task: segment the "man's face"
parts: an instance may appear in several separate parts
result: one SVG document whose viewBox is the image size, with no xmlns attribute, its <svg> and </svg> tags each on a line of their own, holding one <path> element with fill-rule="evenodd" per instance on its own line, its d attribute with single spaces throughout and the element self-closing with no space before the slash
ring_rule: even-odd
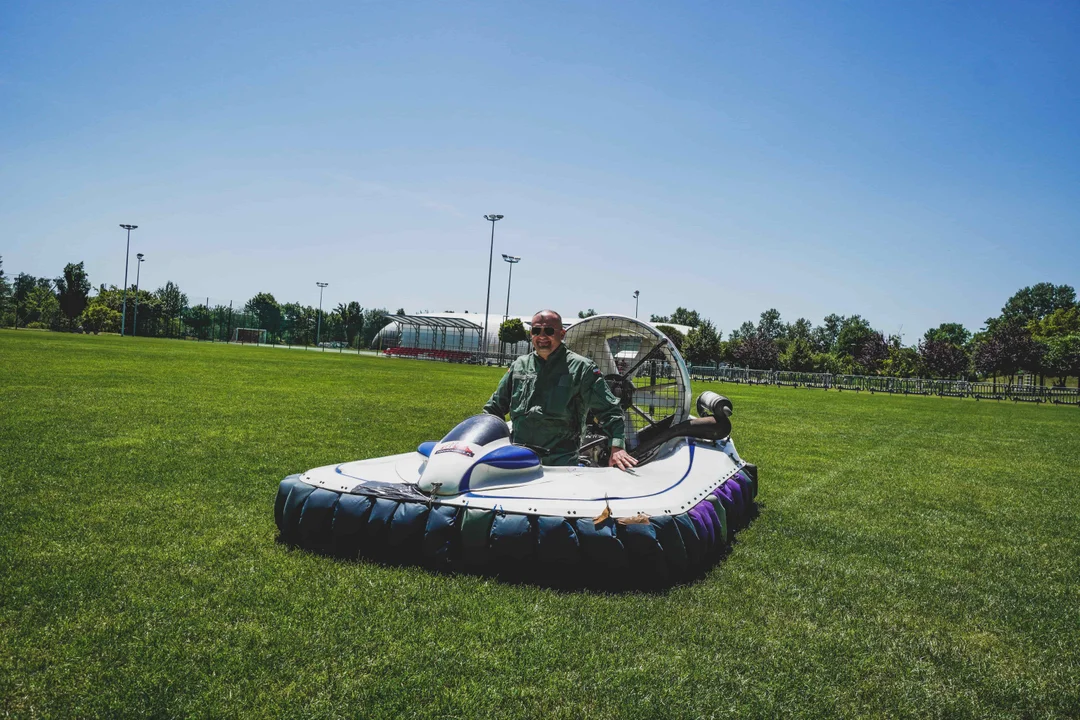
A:
<svg viewBox="0 0 1080 720">
<path fill-rule="evenodd" d="M 531 323 L 531 342 L 536 352 L 541 358 L 545 359 L 561 345 L 565 332 L 562 327 L 561 321 L 557 316 L 546 313 L 541 313 L 534 316 Z M 553 330 L 553 334 L 548 334 Z"/>
</svg>

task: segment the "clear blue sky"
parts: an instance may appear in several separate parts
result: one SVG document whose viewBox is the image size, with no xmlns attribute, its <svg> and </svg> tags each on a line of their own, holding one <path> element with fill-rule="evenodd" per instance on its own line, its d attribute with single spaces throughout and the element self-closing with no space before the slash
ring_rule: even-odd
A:
<svg viewBox="0 0 1080 720">
<path fill-rule="evenodd" d="M 328 2 L 56 3 L 9 0 L 0 4 L 0 249 L 6 273 L 57 276 L 65 263 L 84 260 L 93 283 L 123 284 L 125 222 L 138 224 L 131 250 L 147 254 L 141 283 L 151 290 L 173 279 L 192 297 L 240 303 L 262 290 L 283 301 L 318 302 L 317 280 L 328 282 L 324 306 L 349 301 L 409 310 L 484 310 L 490 211 L 506 215 L 496 228 L 492 312 L 504 308 L 507 274 L 499 252 L 523 256 L 513 275 L 512 315 L 550 306 L 563 311 L 633 312 L 632 291 L 641 290 L 641 316 L 692 306 L 727 331 L 775 306 L 786 320 L 856 313 L 912 344 L 927 327 L 954 320 L 976 330 L 1016 289 L 1039 281 L 1080 285 L 1080 2 L 535 2 Z"/>
</svg>

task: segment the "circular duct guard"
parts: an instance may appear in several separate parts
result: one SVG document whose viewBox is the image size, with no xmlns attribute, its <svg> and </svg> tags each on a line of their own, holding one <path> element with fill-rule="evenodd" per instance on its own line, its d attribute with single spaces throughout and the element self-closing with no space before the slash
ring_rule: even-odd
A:
<svg viewBox="0 0 1080 720">
<path fill-rule="evenodd" d="M 567 329 L 564 341 L 570 350 L 595 362 L 621 406 L 626 423 L 627 447 L 632 451 L 639 443 L 639 436 L 660 430 L 688 419 L 690 415 L 690 376 L 681 355 L 665 335 L 648 323 L 632 318 L 614 315 L 596 315 L 577 322 Z"/>
</svg>

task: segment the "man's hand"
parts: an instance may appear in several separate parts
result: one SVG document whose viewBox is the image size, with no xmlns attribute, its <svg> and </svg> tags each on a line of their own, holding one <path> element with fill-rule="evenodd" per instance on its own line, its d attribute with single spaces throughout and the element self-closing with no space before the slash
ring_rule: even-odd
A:
<svg viewBox="0 0 1080 720">
<path fill-rule="evenodd" d="M 638 464 L 638 460 L 625 451 L 623 448 L 612 448 L 609 461 L 609 466 L 618 468 L 625 471 L 630 469 Z"/>
</svg>

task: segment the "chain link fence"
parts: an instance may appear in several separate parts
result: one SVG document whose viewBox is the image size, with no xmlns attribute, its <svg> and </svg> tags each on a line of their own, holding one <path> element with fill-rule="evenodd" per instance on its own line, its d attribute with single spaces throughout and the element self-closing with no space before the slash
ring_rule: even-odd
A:
<svg viewBox="0 0 1080 720">
<path fill-rule="evenodd" d="M 259 318 L 231 301 L 206 297 L 201 301 L 173 308 L 161 304 L 140 308 L 129 303 L 126 332 L 133 335 L 215 342 L 228 342 L 290 347 L 305 347 L 358 352 L 368 349 L 368 344 L 389 354 L 403 357 L 475 364 L 506 365 L 528 348 L 528 342 L 506 347 L 493 338 L 486 352 L 479 352 L 478 339 L 461 343 L 462 347 L 449 347 L 445 337 L 438 343 L 434 331 L 424 337 L 430 342 L 421 342 L 419 332 L 411 329 L 402 330 L 383 348 L 380 334 L 354 331 L 333 314 L 302 307 L 287 308 L 273 333 L 261 327 Z M 1080 406 L 1080 388 L 1036 386 L 1032 384 L 875 376 L 751 369 L 732 367 L 690 366 L 691 377 L 696 380 L 844 391 L 967 398 Z M 402 342 L 408 332 L 418 332 L 415 344 Z M 390 315 L 385 322 L 392 322 L 395 316 Z"/>
<path fill-rule="evenodd" d="M 1024 383 L 1017 384 L 985 381 L 977 382 L 954 380 L 911 378 L 747 369 L 730 367 L 691 366 L 692 380 L 726 382 L 754 385 L 768 385 L 844 391 L 914 395 L 1000 400 L 1080 406 L 1080 388 L 1064 387 L 1047 387 Z"/>
<path fill-rule="evenodd" d="M 131 335 L 211 342 L 225 342 L 277 346 L 334 349 L 341 351 L 367 349 L 362 332 L 343 323 L 339 315 L 302 306 L 286 307 L 272 329 L 267 329 L 256 315 L 245 310 L 243 304 L 211 297 L 190 299 L 186 304 L 170 307 L 166 304 L 137 307 L 133 301 L 129 301 L 126 319 L 126 333 Z"/>
</svg>

